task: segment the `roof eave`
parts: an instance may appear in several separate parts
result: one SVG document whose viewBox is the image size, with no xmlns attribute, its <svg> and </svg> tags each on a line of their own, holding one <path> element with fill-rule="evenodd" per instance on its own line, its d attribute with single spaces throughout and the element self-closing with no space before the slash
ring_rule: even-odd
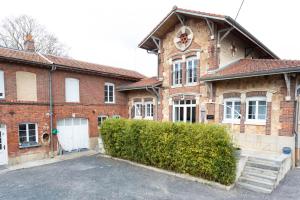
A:
<svg viewBox="0 0 300 200">
<path fill-rule="evenodd" d="M 138 87 L 125 87 L 127 86 L 123 87 L 120 87 L 115 90 L 119 91 L 126 91 L 137 90 L 141 90 L 146 89 L 150 87 L 156 87 L 162 84 L 161 83 L 161 82 L 151 85 L 149 85 Z"/>
<path fill-rule="evenodd" d="M 200 78 L 200 81 L 210 82 L 214 81 L 218 81 L 234 79 L 248 78 L 252 77 L 267 76 L 280 74 L 289 73 L 293 73 L 300 72 L 300 67 L 295 67 L 297 68 L 290 69 L 286 69 L 282 68 L 277 70 L 274 70 L 266 72 L 258 72 L 248 73 L 237 75 L 233 75 L 223 76 L 207 78 Z"/>
</svg>

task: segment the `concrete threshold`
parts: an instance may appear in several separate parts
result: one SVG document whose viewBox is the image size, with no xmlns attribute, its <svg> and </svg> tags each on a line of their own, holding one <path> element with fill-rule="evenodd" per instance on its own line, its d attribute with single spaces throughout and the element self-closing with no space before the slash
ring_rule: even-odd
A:
<svg viewBox="0 0 300 200">
<path fill-rule="evenodd" d="M 49 158 L 33 161 L 31 161 L 20 164 L 8 166 L 2 169 L 0 167 L 0 174 L 3 174 L 11 171 L 29 168 L 41 166 L 55 163 L 67 160 L 69 160 L 85 156 L 91 156 L 96 154 L 99 153 L 93 150 L 89 150 L 87 151 L 86 151 L 70 153 L 64 155 L 60 155 L 56 156 L 53 158 Z"/>
<path fill-rule="evenodd" d="M 98 154 L 99 157 L 108 158 L 119 161 L 127 163 L 132 165 L 135 166 L 143 168 L 157 172 L 173 176 L 177 177 L 190 181 L 198 182 L 204 184 L 217 188 L 225 190 L 230 190 L 236 185 L 234 184 L 228 186 L 224 185 L 223 185 L 219 183 L 211 181 L 197 177 L 186 174 L 183 174 L 170 171 L 154 167 L 141 164 L 127 160 L 122 159 L 103 154 Z"/>
</svg>

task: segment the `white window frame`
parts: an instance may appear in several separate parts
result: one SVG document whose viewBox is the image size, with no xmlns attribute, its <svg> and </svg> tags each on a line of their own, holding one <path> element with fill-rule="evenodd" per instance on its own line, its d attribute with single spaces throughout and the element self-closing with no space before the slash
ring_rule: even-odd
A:
<svg viewBox="0 0 300 200">
<path fill-rule="evenodd" d="M 240 121 L 240 119 L 238 118 L 234 118 L 234 116 L 236 113 L 234 107 L 235 109 L 235 104 L 236 102 L 240 102 L 240 107 L 241 105 L 241 99 L 239 98 L 226 98 L 225 100 L 224 98 L 224 103 L 223 108 L 224 106 L 223 113 L 223 123 L 230 123 L 234 122 L 235 123 L 239 123 Z M 232 102 L 231 114 L 231 118 L 227 118 L 226 113 L 226 109 L 228 108 L 226 104 L 228 103 L 226 102 Z M 238 113 L 240 116 L 241 119 L 241 113 Z M 241 111 L 241 106 L 240 109 Z"/>
<path fill-rule="evenodd" d="M 143 103 L 141 102 L 135 102 L 134 105 L 134 114 L 135 112 L 134 117 L 136 119 L 141 119 L 143 116 L 143 112 L 142 114 L 143 110 Z M 137 115 L 138 112 L 137 105 L 140 105 L 141 106 L 139 115 Z"/>
<path fill-rule="evenodd" d="M 107 82 L 104 84 L 104 100 L 106 104 L 114 104 L 115 102 L 115 84 Z M 108 86 L 113 86 L 113 101 L 110 101 L 110 95 L 109 97 L 110 90 L 109 89 L 110 87 Z M 105 86 L 109 87 L 108 88 L 108 92 L 107 90 L 108 96 L 107 95 L 108 98 L 106 102 L 105 98 Z"/>
<path fill-rule="evenodd" d="M 0 99 L 4 99 L 5 97 L 5 82 L 4 71 L 0 70 L 0 93 L 2 93 L 2 96 L 0 96 Z"/>
<path fill-rule="evenodd" d="M 180 121 L 175 121 L 175 109 L 176 107 L 180 108 L 178 107 L 183 107 L 183 121 L 181 121 L 186 123 L 187 121 L 187 107 L 191 107 L 189 108 L 195 107 L 195 124 L 197 121 L 197 105 L 196 107 L 197 103 L 195 99 L 195 103 L 187 104 L 186 105 L 186 100 L 184 100 L 185 102 L 185 104 L 175 104 L 175 101 L 173 101 L 173 122 L 182 122 Z M 179 100 L 178 100 L 179 102 L 181 101 Z M 192 99 L 191 101 L 193 101 Z"/>
<path fill-rule="evenodd" d="M 18 131 L 19 147 L 27 147 L 27 146 L 22 146 L 22 144 L 20 142 L 20 136 L 19 132 L 20 130 L 19 126 L 22 125 L 26 125 L 26 142 L 29 142 L 29 124 L 35 124 L 35 133 L 36 145 L 37 145 L 39 141 L 38 140 L 38 127 L 37 123 L 32 123 L 28 122 L 26 123 L 22 123 L 18 124 Z M 28 148 L 29 147 L 31 146 L 28 146 Z"/>
<path fill-rule="evenodd" d="M 153 109 L 154 105 L 152 101 L 148 101 L 144 103 L 145 107 L 145 119 L 153 119 L 154 114 L 154 110 Z M 148 113 L 148 109 L 147 108 L 149 104 L 150 108 L 150 113 Z M 151 111 L 152 109 L 152 113 Z"/>
<path fill-rule="evenodd" d="M 73 78 L 65 78 L 65 100 L 66 102 L 75 103 L 79 103 L 80 101 L 80 83 L 79 79 Z M 78 84 L 78 88 L 77 91 L 68 91 L 68 84 L 70 84 L 70 82 L 68 81 L 74 82 L 74 81 Z M 70 94 L 77 92 L 76 93 L 74 96 Z M 76 94 L 76 98 L 75 96 Z"/>
<path fill-rule="evenodd" d="M 182 86 L 182 77 L 183 79 L 182 70 L 182 60 L 175 60 L 177 61 L 173 61 L 172 68 L 172 86 Z M 175 76 L 176 78 L 176 72 L 178 72 L 178 78 L 179 76 L 178 83 L 176 83 L 176 81 Z M 175 71 L 176 66 L 178 63 L 180 67 L 179 71 Z"/>
<path fill-rule="evenodd" d="M 97 123 L 99 128 L 100 126 L 99 125 L 99 119 L 101 119 L 101 124 L 100 125 L 102 125 L 102 123 L 109 118 L 108 117 L 107 115 L 99 115 L 97 118 Z M 105 118 L 105 119 L 103 122 L 103 118 Z"/>
<path fill-rule="evenodd" d="M 198 80 L 198 76 L 197 71 L 198 65 L 197 67 L 199 60 L 198 61 L 197 57 L 193 57 L 195 56 L 191 57 L 190 57 L 186 59 L 186 84 L 189 85 L 193 85 L 197 84 Z M 188 63 L 191 62 L 191 60 L 193 64 L 192 65 L 192 79 L 193 81 L 191 82 L 189 82 L 189 74 L 188 65 L 189 67 Z M 196 82 L 195 80 L 194 82 L 194 77 L 196 72 Z"/>
<path fill-rule="evenodd" d="M 246 119 L 245 123 L 248 124 L 246 123 L 250 124 L 255 123 L 260 124 L 264 124 L 266 123 L 267 115 L 267 98 L 265 97 L 250 97 L 246 99 Z M 265 119 L 258 119 L 258 102 L 261 101 L 265 101 L 266 103 L 266 110 Z M 247 118 L 250 116 L 248 116 L 249 108 L 249 101 L 256 101 L 256 108 L 255 115 L 255 119 L 251 119 Z"/>
</svg>

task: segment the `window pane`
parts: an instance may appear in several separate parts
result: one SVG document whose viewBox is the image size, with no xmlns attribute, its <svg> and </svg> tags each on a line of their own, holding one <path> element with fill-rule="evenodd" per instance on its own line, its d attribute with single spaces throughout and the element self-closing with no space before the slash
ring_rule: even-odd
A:
<svg viewBox="0 0 300 200">
<path fill-rule="evenodd" d="M 256 115 L 255 117 L 256 113 L 256 101 L 249 101 L 248 108 L 248 119 L 256 119 Z"/>
<path fill-rule="evenodd" d="M 196 121 L 196 107 L 192 107 L 191 120 L 192 123 L 195 123 Z"/>
<path fill-rule="evenodd" d="M 175 111 L 175 122 L 179 121 L 179 114 L 180 116 L 179 111 L 179 107 L 175 107 L 174 111 L 175 109 L 174 113 Z"/>
<path fill-rule="evenodd" d="M 29 138 L 29 142 L 36 142 L 36 137 L 34 136 L 30 136 Z"/>
<path fill-rule="evenodd" d="M 29 130 L 29 137 L 34 136 L 34 138 L 36 134 L 36 130 L 34 128 L 33 130 Z"/>
<path fill-rule="evenodd" d="M 35 129 L 35 124 L 28 124 L 29 129 Z"/>
<path fill-rule="evenodd" d="M 259 101 L 258 104 L 258 119 L 263 120 L 267 119 L 266 118 L 266 101 Z"/>
<path fill-rule="evenodd" d="M 240 104 L 242 104 L 238 101 L 237 101 L 235 102 L 234 103 L 234 119 L 240 119 Z"/>
<path fill-rule="evenodd" d="M 26 124 L 20 124 L 19 126 L 19 130 L 26 130 Z"/>
<path fill-rule="evenodd" d="M 184 121 L 184 107 L 180 107 L 180 121 Z"/>
<path fill-rule="evenodd" d="M 191 107 L 187 107 L 186 112 L 186 120 L 187 122 L 191 122 Z"/>
<path fill-rule="evenodd" d="M 20 129 L 19 133 L 19 137 L 26 137 L 26 131 L 21 131 Z"/>
<path fill-rule="evenodd" d="M 225 118 L 228 119 L 232 119 L 232 102 L 226 102 L 225 107 Z"/>
</svg>

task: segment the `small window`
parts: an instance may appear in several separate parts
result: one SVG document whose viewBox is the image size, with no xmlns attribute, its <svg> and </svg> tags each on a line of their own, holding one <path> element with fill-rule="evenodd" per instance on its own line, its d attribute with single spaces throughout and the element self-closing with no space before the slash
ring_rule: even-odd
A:
<svg viewBox="0 0 300 200">
<path fill-rule="evenodd" d="M 173 64 L 173 72 L 172 76 L 173 80 L 173 84 L 174 86 L 182 84 L 182 70 L 181 61 L 175 61 Z"/>
<path fill-rule="evenodd" d="M 99 116 L 98 117 L 98 127 L 102 127 L 101 126 L 103 123 L 108 117 L 109 116 L 103 115 Z"/>
<path fill-rule="evenodd" d="M 19 146 L 24 147 L 30 146 L 37 145 L 38 141 L 38 136 L 37 125 L 34 123 L 22 123 L 24 124 L 19 124 Z"/>
<path fill-rule="evenodd" d="M 142 110 L 143 104 L 140 102 L 136 102 L 135 105 L 135 116 L 134 114 L 135 118 L 142 118 Z"/>
<path fill-rule="evenodd" d="M 241 101 L 238 99 L 228 99 L 224 101 L 224 120 L 239 120 L 241 116 L 240 109 L 241 105 Z"/>
<path fill-rule="evenodd" d="M 195 58 L 189 58 L 186 63 L 186 80 L 187 84 L 190 84 L 197 83 L 197 70 L 198 60 Z"/>
<path fill-rule="evenodd" d="M 153 118 L 153 103 L 151 102 L 145 102 L 145 118 Z"/>
<path fill-rule="evenodd" d="M 247 120 L 252 121 L 264 121 L 266 120 L 267 108 L 266 98 L 264 97 L 259 97 L 255 98 L 251 98 L 247 99 Z"/>
<path fill-rule="evenodd" d="M 105 103 L 115 103 L 115 97 L 114 84 L 110 83 L 105 83 L 104 89 Z"/>
<path fill-rule="evenodd" d="M 65 81 L 65 94 L 66 102 L 80 102 L 79 84 L 79 80 L 78 79 L 70 78 L 66 78 Z"/>
<path fill-rule="evenodd" d="M 112 118 L 115 119 L 120 119 L 122 117 L 119 115 L 113 115 Z"/>
<path fill-rule="evenodd" d="M 0 99 L 4 99 L 5 97 L 5 93 L 4 78 L 4 72 L 2 71 L 0 71 Z"/>
</svg>

